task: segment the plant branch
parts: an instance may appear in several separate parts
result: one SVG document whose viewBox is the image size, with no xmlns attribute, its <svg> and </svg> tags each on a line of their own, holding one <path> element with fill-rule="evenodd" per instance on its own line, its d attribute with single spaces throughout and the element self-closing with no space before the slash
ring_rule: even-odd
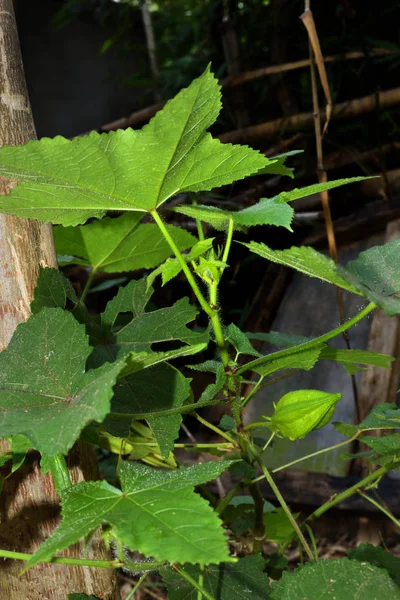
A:
<svg viewBox="0 0 400 600">
<path fill-rule="evenodd" d="M 199 415 L 196 412 L 192 415 L 201 423 L 205 426 L 213 431 L 225 439 L 236 447 L 237 445 L 236 441 L 228 434 L 220 429 L 216 426 L 204 419 Z"/>
<path fill-rule="evenodd" d="M 174 568 L 177 573 L 182 577 L 188 581 L 195 589 L 203 595 L 206 600 L 215 600 L 215 598 L 205 591 L 203 587 L 200 586 L 198 582 L 194 580 L 191 576 L 182 569 L 175 565 Z"/>
<path fill-rule="evenodd" d="M 376 308 L 376 304 L 371 302 L 355 316 L 333 330 L 302 344 L 297 345 L 288 349 L 283 350 L 272 353 L 249 362 L 242 366 L 236 373 L 236 375 L 240 375 L 247 371 L 252 369 L 257 366 L 284 356 L 288 356 L 317 346 L 337 336 L 356 324 Z"/>
<path fill-rule="evenodd" d="M 223 254 L 222 259 L 222 263 L 227 263 L 230 249 L 233 237 L 234 225 L 234 223 L 233 218 L 230 218 L 228 228 L 227 237 Z M 225 268 L 226 267 L 221 267 L 221 274 Z"/>
<path fill-rule="evenodd" d="M 268 470 L 261 460 L 256 450 L 252 444 L 249 444 L 248 447 L 262 471 L 267 481 L 274 493 L 298 537 L 301 544 L 310 560 L 314 562 L 314 556 L 298 524 L 292 514 L 289 507 L 283 497 Z"/>
<path fill-rule="evenodd" d="M 83 303 L 86 297 L 93 282 L 95 276 L 97 272 L 97 268 L 93 267 L 91 272 L 88 278 L 79 301 L 80 304 L 84 304 Z"/>
<path fill-rule="evenodd" d="M 358 494 L 376 507 L 388 517 L 396 526 L 400 528 L 400 522 L 390 511 L 386 509 L 377 501 L 366 494 L 362 491 L 358 489 Z"/>
<path fill-rule="evenodd" d="M 222 361 L 225 366 L 229 363 L 229 356 L 225 344 L 223 333 L 217 310 L 210 306 L 200 290 L 178 247 L 169 233 L 157 211 L 154 210 L 150 212 L 152 216 L 177 259 L 186 277 L 186 278 L 202 308 L 210 318 L 214 331 L 217 345 L 220 351 Z"/>
<path fill-rule="evenodd" d="M 123 567 L 124 563 L 119 560 L 96 560 L 62 557 L 52 557 L 46 560 L 42 560 L 39 562 L 49 563 L 71 565 L 75 565 L 85 567 L 95 567 L 117 569 Z M 16 560 L 27 561 L 33 556 L 33 554 L 16 552 L 0 549 L 0 557 Z"/>
<path fill-rule="evenodd" d="M 366 477 L 351 487 L 339 494 L 335 496 L 318 508 L 312 514 L 307 517 L 307 521 L 313 520 L 319 517 L 330 509 L 351 496 L 355 493 L 378 480 L 389 470 L 393 468 L 393 464 L 388 466 L 383 466 L 379 469 L 371 473 Z"/>
<path fill-rule="evenodd" d="M 338 448 L 352 443 L 363 431 L 357 431 L 357 433 L 352 437 L 332 446 L 328 447 L 307 455 L 285 464 L 272 470 L 272 473 L 276 473 L 303 461 L 314 457 L 324 453 Z"/>
</svg>

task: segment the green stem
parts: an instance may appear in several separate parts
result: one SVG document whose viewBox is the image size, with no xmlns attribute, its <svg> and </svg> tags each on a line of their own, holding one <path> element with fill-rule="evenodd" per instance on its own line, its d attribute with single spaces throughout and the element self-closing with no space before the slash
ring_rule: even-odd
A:
<svg viewBox="0 0 400 600">
<path fill-rule="evenodd" d="M 182 569 L 176 566 L 174 566 L 175 571 L 182 577 L 188 581 L 195 589 L 203 595 L 206 600 L 214 600 L 216 599 L 203 589 L 205 588 L 200 586 L 198 582 L 194 580 L 191 576 Z"/>
<path fill-rule="evenodd" d="M 204 231 L 203 228 L 202 223 L 200 219 L 196 218 L 195 220 L 198 234 L 198 237 L 200 241 L 204 241 L 205 239 Z M 192 205 L 195 206 L 197 205 L 197 201 L 194 199 L 192 199 Z"/>
<path fill-rule="evenodd" d="M 221 400 L 213 400 L 207 401 L 194 403 L 186 405 L 179 407 L 172 408 L 164 411 L 156 411 L 152 413 L 115 413 L 111 412 L 106 417 L 116 421 L 121 420 L 125 420 L 129 418 L 134 419 L 146 419 L 152 416 L 167 416 L 175 414 L 191 412 L 192 410 L 205 407 L 214 406 L 225 404 L 225 402 Z"/>
<path fill-rule="evenodd" d="M 227 263 L 230 250 L 233 237 L 234 226 L 234 222 L 232 218 L 230 218 L 228 227 L 227 238 L 222 258 L 222 263 Z M 222 273 L 225 267 L 221 267 L 221 273 Z"/>
<path fill-rule="evenodd" d="M 225 439 L 236 447 L 237 445 L 236 441 L 228 434 L 220 429 L 216 426 L 204 419 L 199 415 L 196 413 L 194 413 L 194 417 L 201 423 L 205 426 L 213 431 Z"/>
<path fill-rule="evenodd" d="M 40 562 L 48 563 L 72 565 L 107 568 L 117 569 L 124 566 L 124 563 L 119 560 L 94 560 L 63 557 L 52 557 L 48 559 L 42 560 Z M 32 558 L 33 554 L 23 553 L 0 549 L 0 557 L 23 561 L 27 561 Z"/>
<path fill-rule="evenodd" d="M 282 470 L 292 466 L 298 463 L 324 453 L 338 448 L 349 444 L 359 437 L 362 432 L 358 431 L 354 436 L 340 443 L 334 445 L 330 447 L 322 449 L 313 453 L 307 455 L 285 464 L 272 470 L 272 473 L 276 473 Z"/>
<path fill-rule="evenodd" d="M 251 370 L 255 367 L 275 359 L 294 354 L 317 346 L 329 340 L 346 331 L 357 323 L 370 313 L 376 308 L 376 304 L 370 303 L 354 317 L 338 327 L 314 339 L 304 343 L 293 346 L 288 349 L 283 350 L 272 353 L 249 362 L 241 367 L 235 374 L 240 375 L 249 370 Z"/>
<path fill-rule="evenodd" d="M 359 490 L 358 491 L 359 495 L 360 495 L 366 500 L 372 504 L 385 514 L 396 526 L 400 528 L 400 521 L 397 519 L 395 517 L 392 513 L 383 507 L 380 503 L 363 492 Z"/>
<path fill-rule="evenodd" d="M 243 487 L 242 482 L 240 482 L 234 486 L 228 493 L 225 497 L 220 500 L 215 510 L 218 514 L 222 514 L 232 499 L 236 495 L 239 490 L 243 489 Z"/>
<path fill-rule="evenodd" d="M 393 467 L 393 465 L 386 465 L 388 466 L 383 466 L 379 469 L 371 473 L 366 477 L 341 493 L 336 495 L 313 512 L 307 519 L 307 521 L 313 520 L 320 517 L 323 514 L 336 505 L 345 500 L 355 493 L 357 493 L 360 489 L 364 488 L 373 482 L 380 479 L 385 473 Z"/>
<path fill-rule="evenodd" d="M 147 573 L 144 573 L 140 578 L 131 591 L 125 600 L 131 600 L 133 597 L 135 593 L 140 587 L 147 575 Z"/>
<path fill-rule="evenodd" d="M 244 398 L 242 402 L 242 406 L 245 407 L 246 405 L 250 400 L 257 392 L 264 378 L 264 376 L 261 376 L 256 383 L 252 389 L 249 393 L 246 398 Z"/>
<path fill-rule="evenodd" d="M 255 459 L 262 471 L 267 481 L 274 493 L 276 497 L 297 535 L 301 544 L 310 560 L 314 562 L 314 556 L 298 524 L 292 514 L 290 510 L 267 468 L 260 459 L 256 450 L 252 444 L 249 444 L 249 448 Z"/>
<path fill-rule="evenodd" d="M 272 441 L 276 434 L 276 432 L 273 432 L 263 447 L 261 453 L 263 453 L 268 447 Z"/>
<path fill-rule="evenodd" d="M 226 347 L 217 305 L 217 284 L 215 281 L 209 284 L 210 305 L 213 311 L 213 315 L 210 317 L 214 331 L 217 345 L 218 345 L 220 352 L 222 361 L 225 366 L 229 363 L 229 355 Z"/>
<path fill-rule="evenodd" d="M 223 364 L 227 365 L 229 361 L 229 355 L 227 350 L 225 344 L 222 328 L 217 310 L 210 306 L 200 290 L 178 247 L 169 233 L 157 211 L 151 211 L 152 216 L 177 259 L 186 277 L 186 278 L 202 308 L 209 317 L 211 321 L 214 331 L 217 345 L 219 348 Z"/>
<path fill-rule="evenodd" d="M 197 598 L 197 600 L 202 600 L 203 596 L 202 590 L 204 585 L 204 565 L 201 565 L 200 568 L 199 578 L 198 580 L 199 588 L 201 588 L 202 589 L 198 589 Z"/>
<path fill-rule="evenodd" d="M 199 288 L 179 249 L 172 238 L 156 210 L 152 210 L 151 214 L 168 244 L 175 255 L 186 277 L 186 278 L 202 308 L 211 319 L 214 312 L 207 302 Z"/>
<path fill-rule="evenodd" d="M 201 452 L 202 450 L 210 448 L 214 448 L 219 449 L 219 448 L 228 449 L 232 449 L 232 443 L 228 442 L 224 443 L 180 443 L 174 444 L 174 448 L 188 448 L 192 450 L 195 449 Z"/>
<path fill-rule="evenodd" d="M 82 293 L 81 298 L 80 296 L 79 303 L 82 305 L 90 288 L 93 282 L 95 276 L 97 272 L 97 268 L 93 267 Z"/>
</svg>

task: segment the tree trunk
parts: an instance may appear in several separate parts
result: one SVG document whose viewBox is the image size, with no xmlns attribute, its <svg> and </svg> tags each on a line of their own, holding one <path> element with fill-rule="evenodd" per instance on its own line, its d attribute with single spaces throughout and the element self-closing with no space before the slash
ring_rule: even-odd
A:
<svg viewBox="0 0 400 600">
<path fill-rule="evenodd" d="M 51 225 L 0 215 L 0 350 L 5 349 L 17 325 L 29 317 L 29 307 L 36 281 L 39 265 L 53 267 L 57 266 Z M 23 552 L 32 552 L 51 534 L 58 522 L 59 498 L 50 475 L 42 475 L 39 466 L 37 453 L 30 452 L 22 468 L 5 480 L 4 489 L 0 499 L 0 548 Z M 18 574 L 22 566 L 20 561 L 6 560 L 0 564 L 0 598 L 7 600 L 65 600 L 69 592 L 81 592 L 94 595 L 103 600 L 117 600 L 119 596 L 114 572 L 106 569 L 94 569 L 60 565 L 40 564 L 20 578 Z M 15 145 L 24 143 L 36 137 L 24 76 L 12 0 L 0 0 L 0 145 Z M 96 458 L 93 449 L 78 443 L 70 454 L 69 459 L 72 480 L 95 479 L 98 475 Z M 90 544 L 89 557 L 99 559 L 109 559 L 108 553 L 100 536 L 96 534 Z M 84 545 L 77 544 L 65 554 L 71 556 L 84 556 Z M 0 180 L 0 193 L 7 193 L 7 184 Z M 3 439 L 1 449 L 6 448 L 7 444 Z"/>
</svg>

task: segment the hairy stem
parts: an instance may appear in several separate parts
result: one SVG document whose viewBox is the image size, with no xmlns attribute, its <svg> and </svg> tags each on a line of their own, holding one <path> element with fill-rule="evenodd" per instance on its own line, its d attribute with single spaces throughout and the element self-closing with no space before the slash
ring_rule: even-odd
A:
<svg viewBox="0 0 400 600">
<path fill-rule="evenodd" d="M 249 444 L 249 449 L 262 471 L 267 481 L 274 493 L 278 501 L 285 513 L 297 535 L 301 544 L 310 560 L 314 562 L 314 556 L 298 524 L 292 514 L 290 510 L 267 468 L 262 462 L 256 450 L 252 444 Z"/>
<path fill-rule="evenodd" d="M 182 577 L 188 581 L 195 589 L 203 595 L 206 600 L 215 600 L 214 597 L 204 590 L 204 588 L 200 586 L 198 582 L 194 580 L 191 576 L 182 569 L 181 570 L 178 566 L 174 566 L 175 571 Z"/>
<path fill-rule="evenodd" d="M 366 477 L 351 487 L 341 493 L 336 495 L 313 512 L 307 519 L 307 521 L 313 520 L 319 517 L 333 507 L 351 496 L 374 482 L 379 480 L 388 470 L 392 469 L 394 465 L 386 465 L 388 466 L 383 466 L 379 469 L 371 473 Z"/>
<path fill-rule="evenodd" d="M 152 216 L 177 259 L 186 277 L 186 278 L 202 308 L 209 317 L 211 321 L 214 331 L 217 345 L 220 351 L 222 361 L 224 365 L 227 365 L 229 361 L 229 356 L 225 344 L 222 328 L 217 309 L 209 305 L 198 286 L 179 249 L 172 238 L 156 210 L 151 211 Z"/>
<path fill-rule="evenodd" d="M 355 316 L 336 328 L 322 335 L 307 342 L 293 346 L 288 349 L 275 352 L 249 362 L 241 367 L 235 374 L 240 375 L 249 370 L 251 370 L 255 367 L 265 363 L 282 357 L 291 355 L 317 346 L 337 336 L 356 324 L 370 313 L 376 308 L 376 304 L 370 303 Z"/>
<path fill-rule="evenodd" d="M 84 566 L 117 569 L 125 565 L 119 560 L 94 560 L 74 558 L 64 557 L 52 557 L 45 560 L 41 560 L 40 562 L 59 564 Z M 24 561 L 30 560 L 33 554 L 16 552 L 0 549 L 0 557 Z"/>
<path fill-rule="evenodd" d="M 324 453 L 352 443 L 363 431 L 358 431 L 354 436 L 344 441 L 329 447 L 328 447 L 307 455 L 285 464 L 272 470 L 272 473 L 276 473 L 282 470 L 292 466 L 298 463 Z"/>
</svg>

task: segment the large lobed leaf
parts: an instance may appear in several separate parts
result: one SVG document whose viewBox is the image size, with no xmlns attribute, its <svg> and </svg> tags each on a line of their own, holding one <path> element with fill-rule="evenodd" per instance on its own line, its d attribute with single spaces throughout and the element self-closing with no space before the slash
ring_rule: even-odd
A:
<svg viewBox="0 0 400 600">
<path fill-rule="evenodd" d="M 123 361 L 103 365 L 98 369 L 85 372 L 85 362 L 91 351 L 84 328 L 68 313 L 59 308 L 43 308 L 40 313 L 19 325 L 7 348 L 0 355 L 0 436 L 23 434 L 31 440 L 33 448 L 50 455 L 68 452 L 86 424 L 93 420 L 101 422 L 109 411 L 113 388 L 117 377 L 123 366 Z"/>
<path fill-rule="evenodd" d="M 345 267 L 338 266 L 329 258 L 310 247 L 293 247 L 284 251 L 273 250 L 264 244 L 252 242 L 243 244 L 253 252 L 273 262 L 290 267 L 310 276 L 315 277 L 365 297 L 384 310 L 390 317 L 400 313 L 400 238 L 381 246 L 375 246 L 361 253 L 357 259 L 349 262 Z"/>
<path fill-rule="evenodd" d="M 132 352 L 151 351 L 152 345 L 163 342 L 173 342 L 180 341 L 189 345 L 197 345 L 207 343 L 208 339 L 208 333 L 199 333 L 191 330 L 185 325 L 194 320 L 197 314 L 197 310 L 189 304 L 188 298 L 179 299 L 173 306 L 149 312 L 144 312 L 152 293 L 152 288 L 147 288 L 146 278 L 137 281 L 133 281 L 125 287 L 120 289 L 116 296 L 108 303 L 105 311 L 101 317 L 101 329 L 92 336 L 92 343 L 96 346 L 88 363 L 91 368 L 124 356 Z M 118 325 L 117 318 L 121 313 L 131 313 L 133 317 L 123 324 Z"/>
<path fill-rule="evenodd" d="M 292 573 L 285 572 L 280 581 L 273 583 L 271 598 L 275 600 L 321 600 L 329 598 L 339 600 L 370 600 L 387 599 L 395 600 L 400 598 L 400 589 L 390 577 L 387 571 L 368 563 L 343 558 L 331 560 L 322 560 L 299 567 Z"/>
<path fill-rule="evenodd" d="M 124 462 L 119 471 L 122 490 L 115 488 L 104 481 L 79 483 L 61 492 L 62 506 L 62 521 L 50 538 L 42 545 L 28 562 L 26 569 L 68 547 L 96 529 L 100 525 L 106 523 L 111 525 L 119 541 L 130 548 L 161 561 L 204 564 L 219 563 L 230 560 L 227 542 L 221 522 L 216 514 L 205 500 L 193 492 L 193 487 L 218 477 L 232 462 L 223 460 L 218 462 L 210 462 L 170 471 L 157 471 L 144 465 Z"/>
<path fill-rule="evenodd" d="M 79 264 L 88 266 L 104 272 L 113 273 L 145 268 L 149 269 L 155 267 L 171 255 L 171 250 L 156 224 L 147 223 L 141 224 L 142 213 L 128 213 L 117 218 L 105 218 L 79 227 L 64 227 L 60 226 L 53 229 L 57 252 L 64 255 L 72 255 L 68 264 Z M 181 228 L 167 225 L 167 230 L 181 251 L 191 247 L 197 242 L 196 238 Z"/>
<path fill-rule="evenodd" d="M 17 187 L 12 188 L 8 196 L 0 198 L 0 211 L 6 214 L 76 226 L 91 217 L 102 217 L 108 210 L 131 211 L 152 211 L 179 192 L 203 191 L 227 184 L 255 173 L 274 162 L 246 146 L 223 144 L 205 131 L 218 117 L 221 105 L 219 84 L 207 68 L 206 72 L 175 97 L 140 131 L 130 129 L 102 134 L 94 133 L 70 141 L 60 137 L 31 142 L 20 147 L 5 147 L 0 150 L 0 175 L 18 183 Z"/>
<path fill-rule="evenodd" d="M 213 597 L 219 600 L 268 600 L 269 596 L 269 576 L 264 572 L 265 560 L 261 555 L 251 555 L 239 559 L 237 563 L 231 564 L 214 565 L 204 568 L 203 577 L 203 589 Z M 167 585 L 170 600 L 198 600 L 198 592 L 187 580 L 174 571 L 165 568 L 160 572 Z M 188 566 L 183 569 L 193 580 L 198 581 L 202 571 L 199 566 Z"/>
</svg>

